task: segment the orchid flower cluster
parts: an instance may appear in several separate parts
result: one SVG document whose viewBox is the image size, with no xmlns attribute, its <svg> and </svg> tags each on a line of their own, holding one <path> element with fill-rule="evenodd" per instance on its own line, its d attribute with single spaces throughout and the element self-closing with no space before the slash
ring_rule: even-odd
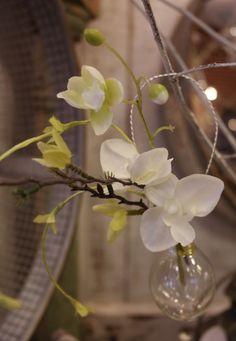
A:
<svg viewBox="0 0 236 341">
<path fill-rule="evenodd" d="M 0 161 L 22 148 L 26 147 L 32 143 L 36 143 L 41 154 L 41 158 L 34 158 L 34 161 L 47 168 L 63 181 L 74 193 L 49 213 L 39 215 L 34 219 L 34 223 L 45 224 L 46 228 L 43 233 L 42 242 L 43 261 L 48 272 L 56 287 L 64 293 L 48 269 L 45 252 L 46 233 L 50 227 L 55 234 L 57 232 L 56 215 L 68 202 L 81 193 L 87 193 L 106 202 L 93 206 L 93 211 L 106 215 L 111 218 L 108 229 L 107 237 L 109 241 L 115 240 L 126 227 L 130 216 L 140 215 L 140 234 L 144 245 L 149 251 L 156 252 L 165 250 L 176 245 L 187 246 L 195 240 L 195 232 L 191 222 L 194 217 L 203 217 L 212 212 L 219 200 L 224 187 L 223 182 L 218 178 L 204 174 L 192 174 L 181 179 L 177 178 L 172 171 L 173 158 L 170 157 L 167 149 L 160 146 L 155 146 L 155 138 L 159 131 L 164 130 L 173 131 L 173 126 L 159 127 L 153 132 L 149 128 L 143 109 L 141 83 L 144 82 L 147 87 L 150 100 L 160 105 L 165 104 L 168 99 L 168 91 L 164 85 L 137 78 L 127 64 L 114 48 L 109 45 L 102 33 L 94 29 L 85 30 L 85 39 L 94 46 L 103 45 L 115 55 L 124 66 L 133 81 L 137 91 L 137 97 L 132 101 L 125 100 L 123 87 L 120 81 L 114 78 L 105 79 L 97 69 L 91 66 L 84 65 L 81 69 L 81 76 L 73 76 L 68 80 L 67 89 L 57 94 L 58 99 L 62 99 L 75 108 L 87 110 L 89 116 L 87 120 L 63 123 L 53 116 L 49 121 L 50 125 L 40 135 L 27 140 L 15 146 L 0 156 Z M 96 136 L 104 134 L 112 127 L 121 136 L 106 140 L 100 146 L 100 160 L 103 178 L 96 178 L 88 174 L 79 166 L 73 164 L 71 151 L 61 135 L 67 130 L 82 125 L 91 125 Z M 150 149 L 140 154 L 134 141 L 119 127 L 113 122 L 114 112 L 119 110 L 114 107 L 121 103 L 127 103 L 135 107 L 140 118 L 149 141 Z M 88 308 L 67 294 L 66 296 L 81 316 L 85 316 L 90 312 Z M 44 186 L 39 184 L 38 189 Z"/>
</svg>

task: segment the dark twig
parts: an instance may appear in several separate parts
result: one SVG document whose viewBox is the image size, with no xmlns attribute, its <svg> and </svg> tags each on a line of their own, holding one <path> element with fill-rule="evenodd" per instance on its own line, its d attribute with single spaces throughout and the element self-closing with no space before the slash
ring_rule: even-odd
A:
<svg viewBox="0 0 236 341">
<path fill-rule="evenodd" d="M 140 207 L 143 212 L 149 207 L 144 203 L 142 199 L 138 200 L 129 200 L 121 195 L 115 193 L 111 184 L 119 182 L 124 186 L 135 186 L 140 189 L 144 189 L 144 185 L 140 185 L 130 180 L 122 180 L 111 176 L 106 179 L 98 179 L 89 175 L 83 171 L 75 165 L 69 165 L 66 169 L 70 169 L 74 172 L 81 175 L 80 177 L 74 177 L 58 169 L 50 168 L 53 173 L 63 179 L 60 180 L 44 180 L 44 181 L 32 178 L 16 179 L 8 179 L 0 180 L 0 186 L 21 186 L 25 185 L 36 184 L 37 188 L 32 192 L 32 194 L 43 188 L 43 187 L 61 184 L 69 186 L 72 190 L 76 190 L 88 192 L 92 195 L 91 196 L 103 199 L 114 199 L 118 200 L 120 204 L 132 205 Z M 89 184 L 93 184 L 97 186 L 93 189 Z"/>
<path fill-rule="evenodd" d="M 19 186 L 28 185 L 33 183 L 39 186 L 37 187 L 40 189 L 41 189 L 48 186 L 61 185 L 67 185 L 73 182 L 73 180 L 71 180 L 67 179 L 67 181 L 65 180 L 38 180 L 34 178 L 30 178 L 16 179 L 9 179 L 3 178 L 5 179 L 0 178 L 0 186 Z"/>
<path fill-rule="evenodd" d="M 129 205 L 141 207 L 143 210 L 143 212 L 148 209 L 148 206 L 144 203 L 142 199 L 138 200 L 140 201 L 135 201 L 129 200 L 120 195 L 119 195 L 114 192 L 108 192 L 108 193 L 97 191 L 96 189 L 92 188 L 87 185 L 83 185 L 85 186 L 73 186 L 73 188 L 72 189 L 77 191 L 79 190 L 91 193 L 91 196 L 94 197 L 102 199 L 114 199 L 118 200 L 120 204 L 124 204 Z"/>
</svg>

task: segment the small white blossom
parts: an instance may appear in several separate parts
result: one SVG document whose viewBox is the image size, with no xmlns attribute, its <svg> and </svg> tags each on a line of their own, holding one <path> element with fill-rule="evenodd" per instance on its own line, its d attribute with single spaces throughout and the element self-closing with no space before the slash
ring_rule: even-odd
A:
<svg viewBox="0 0 236 341">
<path fill-rule="evenodd" d="M 105 173 L 113 174 L 116 177 L 122 179 L 130 179 L 134 182 L 145 185 L 150 184 L 156 184 L 165 181 L 171 172 L 171 163 L 172 159 L 168 159 L 168 152 L 166 148 L 156 148 L 146 152 L 139 154 L 134 144 L 125 141 L 121 139 L 110 139 L 102 143 L 100 154 L 100 159 L 102 168 Z"/>
<path fill-rule="evenodd" d="M 62 98 L 70 105 L 76 108 L 85 109 L 89 110 L 90 114 L 90 121 L 96 135 L 100 135 L 106 132 L 106 130 L 112 125 L 113 114 L 111 110 L 111 107 L 119 103 L 123 100 L 123 88 L 121 83 L 117 80 L 112 78 L 105 80 L 99 71 L 93 67 L 89 66 L 82 66 L 81 71 L 81 77 L 75 76 L 68 79 L 67 90 L 64 91 L 57 94 L 57 98 Z"/>
<path fill-rule="evenodd" d="M 223 181 L 213 176 L 198 174 L 194 174 L 179 180 L 172 174 L 165 183 L 155 186 L 146 186 L 145 191 L 148 200 L 153 203 L 156 207 L 149 208 L 143 215 L 141 221 L 141 237 L 146 248 L 153 252 L 165 250 L 179 243 L 185 246 L 191 243 L 195 237 L 195 231 L 189 222 L 195 217 L 202 217 L 208 215 L 215 207 L 219 200 L 224 187 Z"/>
</svg>

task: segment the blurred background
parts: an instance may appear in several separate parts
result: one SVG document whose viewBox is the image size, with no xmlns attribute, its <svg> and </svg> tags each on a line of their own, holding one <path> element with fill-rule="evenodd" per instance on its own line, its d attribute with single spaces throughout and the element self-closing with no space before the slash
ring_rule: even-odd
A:
<svg viewBox="0 0 236 341">
<path fill-rule="evenodd" d="M 73 310 L 61 296 L 55 293 L 41 263 L 39 245 L 41 226 L 32 225 L 32 218 L 39 213 L 46 213 L 66 196 L 62 188 L 45 190 L 23 205 L 17 206 L 12 190 L 0 188 L 2 198 L 0 208 L 1 223 L 0 236 L 0 289 L 7 294 L 20 297 L 24 303 L 23 309 L 14 312 L 0 311 L 0 341 L 28 340 L 37 341 L 47 340 L 70 341 L 78 339 L 86 341 L 177 340 L 200 340 L 191 338 L 193 324 L 185 324 L 169 320 L 161 315 L 150 294 L 148 280 L 151 265 L 158 255 L 149 253 L 141 243 L 137 219 L 133 218 L 122 235 L 112 244 L 106 243 L 107 219 L 93 213 L 91 207 L 97 202 L 88 196 L 66 208 L 60 217 L 58 236 L 49 236 L 47 249 L 49 264 L 54 274 L 68 291 L 96 310 L 94 314 L 82 320 L 75 316 Z M 53 112 L 64 121 L 83 118 L 86 113 L 75 110 L 55 97 L 56 93 L 65 89 L 68 77 L 79 74 L 80 65 L 92 65 L 102 72 L 105 78 L 115 77 L 124 84 L 126 98 L 132 98 L 135 94 L 133 86 L 126 72 L 113 56 L 102 47 L 91 47 L 81 37 L 84 27 L 95 27 L 103 31 L 107 38 L 127 61 L 137 75 L 150 77 L 163 72 L 160 55 L 145 17 L 142 12 L 141 1 L 77 0 L 58 1 L 34 0 L 9 0 L 0 2 L 1 23 L 0 28 L 0 83 L 1 89 L 0 114 L 1 119 L 0 132 L 1 152 L 25 138 L 37 135 Z M 176 8 L 174 2 L 152 0 L 152 6 L 161 31 L 169 47 L 170 39 L 183 60 L 189 66 L 218 62 L 235 61 L 235 49 L 226 49 L 186 16 L 186 9 L 208 24 L 216 32 L 221 34 L 235 46 L 236 34 L 236 10 L 234 0 L 179 0 Z M 226 185 L 224 196 L 217 210 L 207 218 L 194 221 L 197 233 L 196 243 L 213 263 L 217 280 L 226 276 L 229 280 L 224 281 L 207 312 L 207 316 L 217 316 L 230 309 L 236 300 L 236 296 L 233 284 L 225 295 L 224 290 L 234 275 L 236 267 L 235 197 L 236 193 L 235 182 L 218 163 L 214 162 L 210 173 L 223 179 Z M 162 132 L 158 137 L 157 144 L 168 148 L 174 160 L 175 172 L 180 176 L 204 172 L 211 152 L 195 133 L 180 111 L 173 97 L 167 104 L 161 108 L 147 102 L 145 106 L 151 126 L 171 124 L 177 127 L 174 134 Z M 196 78 L 217 110 L 221 127 L 217 148 L 225 157 L 230 167 L 235 171 L 236 105 L 234 91 L 236 76 L 234 69 L 222 69 L 196 73 Z M 102 140 L 114 137 L 113 131 L 108 131 L 104 136 L 95 138 L 92 130 L 88 127 L 85 131 L 80 129 L 66 136 L 77 162 L 92 174 L 102 174 L 99 162 L 99 151 Z M 42 169 L 34 166 L 28 157 L 35 156 L 36 150 L 31 148 L 0 164 L 0 177 L 42 176 Z M 214 135 L 212 119 L 193 88 L 187 82 L 183 82 L 186 98 L 202 127 L 212 140 Z M 235 318 L 230 313 L 222 325 L 231 333 L 216 329 L 210 337 L 216 341 L 236 340 Z M 121 104 L 116 110 L 115 122 L 129 134 L 129 107 Z M 145 150 L 147 145 L 138 120 L 134 117 L 135 134 L 140 150 Z M 171 58 L 178 72 L 182 69 L 174 55 Z M 208 325 L 221 325 L 216 319 Z"/>
</svg>

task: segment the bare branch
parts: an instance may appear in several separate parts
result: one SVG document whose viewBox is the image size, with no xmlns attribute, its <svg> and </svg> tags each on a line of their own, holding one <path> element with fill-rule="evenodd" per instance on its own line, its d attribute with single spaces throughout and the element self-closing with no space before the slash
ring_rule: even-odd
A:
<svg viewBox="0 0 236 341">
<path fill-rule="evenodd" d="M 236 45 L 232 43 L 227 39 L 220 34 L 215 31 L 208 25 L 203 21 L 197 17 L 191 12 L 190 11 L 179 6 L 173 3 L 168 0 L 156 0 L 158 1 L 165 4 L 169 7 L 184 15 L 187 18 L 193 23 L 195 24 L 204 31 L 224 48 L 227 52 L 232 54 L 232 52 L 233 52 L 235 56 L 236 51 Z"/>
<path fill-rule="evenodd" d="M 144 203 L 142 199 L 138 200 L 140 201 L 135 201 L 129 200 L 120 195 L 116 194 L 115 195 L 115 192 L 104 193 L 106 192 L 101 193 L 100 191 L 95 190 L 95 189 L 88 186 L 89 185 L 85 185 L 83 186 L 73 186 L 72 190 L 79 190 L 91 193 L 91 196 L 94 197 L 102 199 L 114 199 L 118 200 L 120 204 L 130 205 L 133 206 L 137 206 L 142 208 L 143 212 L 148 209 L 148 206 Z"/>
<path fill-rule="evenodd" d="M 176 76 L 186 75 L 191 73 L 198 72 L 210 69 L 225 68 L 231 68 L 236 67 L 236 62 L 226 63 L 213 63 L 205 65 L 201 65 L 188 69 L 187 65 L 177 50 L 172 42 L 168 38 L 163 35 L 164 40 L 166 45 L 178 64 L 183 71 L 177 73 Z M 223 134 L 230 144 L 234 151 L 236 151 L 236 141 L 233 135 L 228 129 L 218 113 L 217 112 L 213 112 L 211 107 L 208 102 L 206 102 L 204 94 L 199 89 L 196 84 L 192 83 L 193 87 L 202 101 L 206 106 L 210 114 L 211 114 L 213 118 L 216 113 L 219 126 Z M 146 14 L 142 8 L 137 4 L 135 0 L 130 0 L 133 4 L 139 11 L 148 20 Z M 132 117 L 131 122 L 132 124 Z"/>
<path fill-rule="evenodd" d="M 227 63 L 214 63 L 203 65 L 196 66 L 190 69 L 187 69 L 182 71 L 176 74 L 179 75 L 179 76 L 188 74 L 205 70 L 209 69 L 226 68 L 232 68 L 236 67 L 236 62 L 229 62 Z"/>
<path fill-rule="evenodd" d="M 211 160 L 214 151 L 214 147 L 211 141 L 203 129 L 199 125 L 194 114 L 192 112 L 188 107 L 185 100 L 180 84 L 176 80 L 176 74 L 173 70 L 167 51 L 164 45 L 155 19 L 153 13 L 149 0 L 142 0 L 150 25 L 152 29 L 155 40 L 160 51 L 165 69 L 168 74 L 164 76 L 171 78 L 170 74 L 172 73 L 173 80 L 171 83 L 174 93 L 177 99 L 183 113 L 190 122 L 194 129 L 203 139 L 210 148 L 211 148 L 212 152 L 210 160 Z M 236 175 L 227 162 L 217 150 L 215 154 L 217 160 L 220 165 L 223 166 L 232 180 L 232 181 L 236 182 Z M 209 163 L 207 169 L 209 169 Z"/>
<path fill-rule="evenodd" d="M 40 189 L 48 186 L 61 185 L 67 185 L 74 181 L 70 180 L 48 180 L 42 181 L 44 180 L 39 180 L 32 178 L 13 179 L 4 178 L 0 178 L 0 186 L 10 186 L 8 187 L 15 186 L 20 186 L 34 184 L 38 185 L 39 190 Z"/>
</svg>

